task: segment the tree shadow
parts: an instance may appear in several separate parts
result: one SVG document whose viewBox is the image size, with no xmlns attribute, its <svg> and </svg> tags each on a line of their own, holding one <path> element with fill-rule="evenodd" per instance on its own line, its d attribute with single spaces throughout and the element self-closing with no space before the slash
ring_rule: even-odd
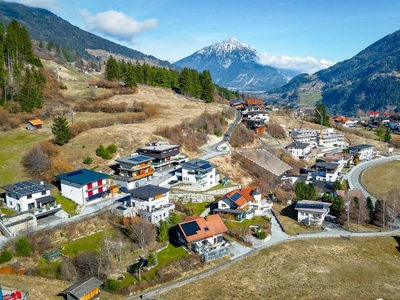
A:
<svg viewBox="0 0 400 300">
<path fill-rule="evenodd" d="M 283 216 L 285 216 L 290 218 L 296 221 L 297 221 L 297 211 L 295 209 L 295 205 L 293 204 L 291 205 L 290 205 L 281 210 L 280 214 Z"/>
<path fill-rule="evenodd" d="M 399 246 L 396 247 L 396 248 L 400 253 L 400 236 L 392 236 L 398 244 Z"/>
</svg>

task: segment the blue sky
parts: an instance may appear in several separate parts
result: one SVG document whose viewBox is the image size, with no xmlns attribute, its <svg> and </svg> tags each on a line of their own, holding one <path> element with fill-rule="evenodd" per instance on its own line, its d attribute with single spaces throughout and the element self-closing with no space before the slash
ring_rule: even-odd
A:
<svg viewBox="0 0 400 300">
<path fill-rule="evenodd" d="M 94 0 L 19 0 L 15 2 L 48 9 L 62 18 L 83 29 L 147 54 L 173 62 L 189 55 L 198 50 L 209 45 L 232 37 L 255 48 L 261 55 L 260 62 L 278 67 L 297 68 L 303 71 L 312 72 L 336 62 L 350 58 L 371 44 L 388 34 L 400 29 L 400 0 L 336 0 L 332 1 L 316 0 L 203 0 L 118 0 L 112 1 Z"/>
</svg>

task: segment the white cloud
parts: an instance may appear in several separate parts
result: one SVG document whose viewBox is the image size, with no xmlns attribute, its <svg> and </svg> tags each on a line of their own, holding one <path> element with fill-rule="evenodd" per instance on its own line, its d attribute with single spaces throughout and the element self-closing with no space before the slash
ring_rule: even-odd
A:
<svg viewBox="0 0 400 300">
<path fill-rule="evenodd" d="M 7 2 L 14 2 L 26 5 L 32 7 L 37 7 L 47 9 L 53 11 L 57 9 L 58 5 L 58 1 L 56 0 L 12 0 Z"/>
<path fill-rule="evenodd" d="M 131 42 L 135 36 L 136 36 L 144 30 L 156 28 L 158 24 L 156 19 L 149 19 L 142 22 L 138 22 L 133 18 L 126 16 L 124 13 L 113 10 L 110 10 L 103 12 L 98 13 L 94 16 L 90 14 L 88 10 L 80 10 L 80 13 L 84 18 L 85 23 L 88 30 L 96 32 L 114 38 L 118 40 Z"/>
<path fill-rule="evenodd" d="M 288 69 L 298 71 L 304 73 L 312 74 L 318 71 L 329 67 L 335 64 L 335 62 L 332 62 L 325 59 L 318 60 L 313 57 L 290 57 L 285 55 L 279 56 L 274 55 L 264 52 L 260 54 L 259 63 L 263 65 L 267 65 L 282 69 Z"/>
</svg>

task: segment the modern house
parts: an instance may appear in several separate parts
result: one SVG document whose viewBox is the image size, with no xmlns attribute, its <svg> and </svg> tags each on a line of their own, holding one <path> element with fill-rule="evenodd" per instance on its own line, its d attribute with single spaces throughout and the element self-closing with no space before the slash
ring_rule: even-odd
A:
<svg viewBox="0 0 400 300">
<path fill-rule="evenodd" d="M 343 134 L 336 133 L 332 128 L 322 129 L 324 130 L 304 129 L 294 129 L 290 135 L 294 141 L 302 143 L 307 143 L 313 145 L 318 145 L 326 147 L 339 147 L 344 146 L 345 143 Z"/>
<path fill-rule="evenodd" d="M 153 158 L 152 165 L 156 171 L 161 170 L 165 167 L 172 167 L 173 165 L 177 165 L 188 160 L 186 156 L 179 154 L 180 145 L 171 145 L 164 142 L 153 142 L 146 146 L 138 149 L 137 152 L 140 155 L 148 156 Z"/>
<path fill-rule="evenodd" d="M 245 120 L 245 121 L 247 129 L 254 130 L 256 134 L 261 134 L 265 132 L 265 125 L 264 127 L 265 121 L 262 119 L 249 119 Z"/>
<path fill-rule="evenodd" d="M 313 169 L 312 176 L 315 181 L 335 182 L 338 178 L 338 176 L 341 170 L 341 167 L 339 163 L 331 163 L 323 161 L 319 161 L 311 168 Z"/>
<path fill-rule="evenodd" d="M 317 145 L 318 143 L 318 136 L 319 132 L 317 130 L 309 129 L 298 129 L 294 128 L 290 135 L 295 142 L 299 143 L 303 143 Z"/>
<path fill-rule="evenodd" d="M 219 180 L 219 173 L 216 172 L 216 166 L 209 162 L 205 160 L 199 159 L 195 159 L 181 164 L 182 168 L 175 173 L 178 177 L 183 183 L 189 183 L 198 188 L 202 190 L 208 189 L 218 184 Z"/>
<path fill-rule="evenodd" d="M 218 199 L 211 205 L 211 209 L 213 213 L 233 215 L 237 221 L 241 221 L 245 219 L 250 219 L 255 216 L 259 215 L 263 215 L 264 213 L 272 208 L 272 201 L 266 197 L 260 190 L 258 186 L 236 189 L 226 194 Z"/>
<path fill-rule="evenodd" d="M 20 212 L 30 211 L 34 213 L 37 217 L 55 213 L 61 209 L 61 206 L 57 204 L 55 199 L 50 194 L 50 192 L 53 187 L 41 181 L 33 180 L 30 180 L 21 182 L 2 186 L 5 191 L 5 206 Z"/>
<path fill-rule="evenodd" d="M 43 124 L 43 122 L 41 120 L 37 119 L 32 119 L 27 122 L 27 127 L 25 127 L 29 130 L 33 131 L 39 129 L 41 129 Z"/>
<path fill-rule="evenodd" d="M 64 299 L 69 300 L 85 300 L 98 299 L 100 294 L 99 288 L 103 283 L 93 276 L 92 278 L 80 280 L 73 285 L 58 294 L 64 297 Z"/>
<path fill-rule="evenodd" d="M 211 215 L 204 217 L 189 217 L 183 222 L 178 224 L 176 232 L 178 241 L 186 245 L 188 249 L 190 249 L 201 256 L 205 260 L 210 260 L 222 257 L 229 254 L 229 248 L 230 244 L 224 239 L 223 234 L 227 232 L 228 230 L 219 215 Z"/>
<path fill-rule="evenodd" d="M 152 165 L 153 157 L 142 155 L 135 153 L 128 157 L 121 158 L 115 160 L 119 163 L 118 170 L 118 174 L 114 177 L 116 184 L 120 185 L 128 189 L 132 189 L 141 185 L 144 185 L 151 178 L 155 171 Z"/>
<path fill-rule="evenodd" d="M 162 220 L 166 220 L 170 216 L 170 211 L 174 209 L 175 207 L 174 203 L 169 203 L 169 189 L 149 184 L 144 186 L 139 187 L 132 190 L 130 190 L 132 206 L 136 208 L 137 214 L 142 218 L 152 223 L 157 224 Z"/>
<path fill-rule="evenodd" d="M 373 154 L 373 147 L 375 146 L 368 144 L 359 144 L 361 145 L 357 145 L 349 147 L 349 153 L 355 156 L 358 152 L 359 159 L 362 160 L 367 160 L 371 158 Z"/>
<path fill-rule="evenodd" d="M 242 113 L 242 119 L 243 121 L 248 120 L 260 120 L 258 119 L 264 120 L 265 123 L 268 123 L 269 119 L 269 116 L 267 112 L 262 110 L 258 110 L 260 111 L 251 111 L 244 113 Z"/>
<path fill-rule="evenodd" d="M 352 160 L 353 159 L 353 155 L 348 153 L 336 153 L 332 154 L 330 153 L 326 153 L 323 158 L 325 162 L 337 163 L 341 166 L 339 166 L 340 171 L 344 166 L 348 164 L 348 162 Z"/>
<path fill-rule="evenodd" d="M 291 155 L 297 158 L 307 158 L 311 152 L 311 148 L 310 144 L 307 143 L 293 142 L 284 148 L 291 153 Z"/>
<path fill-rule="evenodd" d="M 80 169 L 74 171 L 61 174 L 56 176 L 60 181 L 62 195 L 70 199 L 79 205 L 85 206 L 93 204 L 97 202 L 101 197 L 109 192 L 108 189 L 107 179 L 108 179 L 110 175 L 86 169 Z"/>
<path fill-rule="evenodd" d="M 325 218 L 329 213 L 332 203 L 304 200 L 302 200 L 297 202 L 295 206 L 295 210 L 297 210 L 297 221 L 309 225 L 314 225 L 321 226 Z"/>
<path fill-rule="evenodd" d="M 240 108 L 241 114 L 246 114 L 250 112 L 257 111 L 262 111 L 262 107 L 260 106 L 244 106 Z"/>
</svg>

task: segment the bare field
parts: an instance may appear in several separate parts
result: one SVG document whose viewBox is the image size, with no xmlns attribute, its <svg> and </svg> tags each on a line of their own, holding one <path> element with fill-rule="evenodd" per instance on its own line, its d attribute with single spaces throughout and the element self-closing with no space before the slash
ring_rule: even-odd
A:
<svg viewBox="0 0 400 300">
<path fill-rule="evenodd" d="M 399 237 L 380 237 L 378 238 L 354 238 L 350 240 L 338 239 L 299 240 L 281 244 L 260 251 L 208 277 L 159 295 L 163 299 L 312 299 L 398 299 L 400 288 L 398 284 L 400 277 L 400 268 Z"/>
<path fill-rule="evenodd" d="M 366 170 L 363 174 L 361 180 L 363 185 L 374 195 L 381 197 L 385 197 L 390 190 L 394 188 L 398 187 L 398 183 L 397 179 L 399 175 L 400 161 L 391 161 L 391 162 L 380 164 L 371 168 Z"/>
</svg>

